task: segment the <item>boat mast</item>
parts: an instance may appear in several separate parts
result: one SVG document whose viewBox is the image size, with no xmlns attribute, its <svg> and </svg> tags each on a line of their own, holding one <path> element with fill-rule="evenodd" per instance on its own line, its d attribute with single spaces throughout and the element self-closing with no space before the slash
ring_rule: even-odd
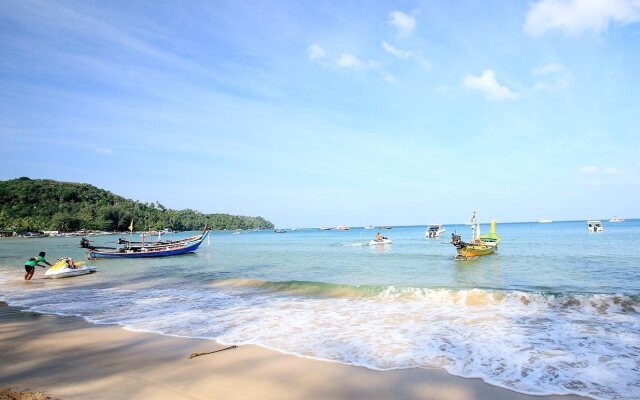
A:
<svg viewBox="0 0 640 400">
<path fill-rule="evenodd" d="M 475 209 L 474 211 L 470 221 L 472 226 L 471 227 L 472 231 L 473 241 L 475 241 L 479 240 L 480 234 L 480 227 L 477 221 L 476 213 Z"/>
</svg>

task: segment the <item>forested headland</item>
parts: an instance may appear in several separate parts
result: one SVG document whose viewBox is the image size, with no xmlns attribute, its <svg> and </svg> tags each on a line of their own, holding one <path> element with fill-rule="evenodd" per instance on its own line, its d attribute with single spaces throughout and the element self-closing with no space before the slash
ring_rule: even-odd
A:
<svg viewBox="0 0 640 400">
<path fill-rule="evenodd" d="M 205 225 L 211 229 L 240 229 L 273 228 L 273 224 L 261 217 L 253 217 L 223 214 L 205 214 L 191 209 L 179 210 L 168 209 L 158 202 L 152 203 L 144 203 L 122 197 L 89 184 L 63 182 L 22 177 L 17 179 L 0 181 L 0 230 L 21 232 L 30 231 L 56 230 L 62 232 L 77 231 L 81 229 L 107 231 L 126 231 L 133 220 L 135 230 L 159 230 L 167 228 L 175 230 L 201 230 Z"/>
</svg>

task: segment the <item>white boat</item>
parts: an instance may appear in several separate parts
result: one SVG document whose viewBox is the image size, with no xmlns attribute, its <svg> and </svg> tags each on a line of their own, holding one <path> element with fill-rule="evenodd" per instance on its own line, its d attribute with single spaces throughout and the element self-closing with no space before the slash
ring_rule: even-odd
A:
<svg viewBox="0 0 640 400">
<path fill-rule="evenodd" d="M 587 221 L 587 228 L 589 232 L 603 232 L 603 226 L 601 221 L 597 220 L 591 220 Z"/>
<path fill-rule="evenodd" d="M 83 261 L 74 262 L 70 259 L 66 258 L 61 258 L 63 259 L 58 259 L 56 263 L 45 272 L 45 278 L 64 278 L 76 276 L 89 274 L 97 271 L 97 267 L 84 265 Z M 68 259 L 74 264 L 75 268 L 72 268 L 69 264 Z"/>
<path fill-rule="evenodd" d="M 440 236 L 446 229 L 440 224 L 429 224 L 425 232 L 425 238 L 435 238 L 440 237 Z"/>
<path fill-rule="evenodd" d="M 365 226 L 364 229 L 369 230 L 374 229 L 374 226 L 368 225 L 369 226 Z"/>
<path fill-rule="evenodd" d="M 347 226 L 341 226 L 343 225 L 336 227 L 336 230 L 349 230 L 351 229 Z"/>
<path fill-rule="evenodd" d="M 385 245 L 391 244 L 393 242 L 389 239 L 385 238 L 381 240 L 371 240 L 368 242 L 367 243 L 368 246 Z"/>
<path fill-rule="evenodd" d="M 625 220 L 624 218 L 620 218 L 616 216 L 614 217 L 610 219 L 609 218 L 609 222 L 615 223 L 624 222 Z"/>
<path fill-rule="evenodd" d="M 549 219 L 541 219 L 537 222 L 542 223 L 552 223 L 553 221 Z"/>
<path fill-rule="evenodd" d="M 330 230 L 333 228 L 325 226 L 322 226 L 318 229 L 323 230 Z"/>
</svg>

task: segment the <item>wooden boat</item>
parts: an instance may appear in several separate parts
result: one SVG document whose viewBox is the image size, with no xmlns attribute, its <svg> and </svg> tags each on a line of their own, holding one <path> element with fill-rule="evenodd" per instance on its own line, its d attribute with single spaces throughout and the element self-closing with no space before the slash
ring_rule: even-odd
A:
<svg viewBox="0 0 640 400">
<path fill-rule="evenodd" d="M 457 258 L 462 259 L 473 258 L 494 253 L 497 250 L 500 240 L 499 236 L 495 233 L 495 229 L 496 221 L 492 219 L 491 224 L 490 232 L 484 235 L 480 235 L 480 227 L 474 211 L 471 221 L 473 240 L 469 243 L 462 241 L 460 236 L 452 232 L 452 239 L 451 243 L 455 246 L 458 254 Z"/>
<path fill-rule="evenodd" d="M 198 240 L 203 234 L 193 236 L 177 240 L 167 240 L 163 241 L 161 240 L 153 241 L 151 235 L 149 235 L 149 240 L 138 241 L 134 241 L 128 240 L 122 237 L 118 239 L 118 244 L 122 244 L 131 247 L 141 247 L 164 246 L 178 244 L 183 244 L 189 242 Z M 146 236 L 144 232 L 141 236 L 142 236 L 143 240 Z M 81 245 L 83 243 L 81 240 Z"/>
<path fill-rule="evenodd" d="M 96 247 L 88 246 L 90 258 L 131 258 L 154 257 L 164 257 L 178 255 L 195 252 L 204 240 L 209 234 L 209 230 L 205 230 L 202 234 L 187 242 L 179 242 L 162 245 L 145 245 L 141 247 L 135 246 L 127 246 L 119 248 L 114 248 Z"/>
</svg>

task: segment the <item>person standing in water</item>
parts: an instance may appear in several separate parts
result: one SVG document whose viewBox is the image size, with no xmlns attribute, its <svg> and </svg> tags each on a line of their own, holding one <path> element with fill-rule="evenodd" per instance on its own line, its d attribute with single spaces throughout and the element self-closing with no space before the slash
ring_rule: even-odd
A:
<svg viewBox="0 0 640 400">
<path fill-rule="evenodd" d="M 25 269 L 26 271 L 24 279 L 28 281 L 34 276 L 35 266 L 39 266 L 45 269 L 45 266 L 40 264 L 42 262 L 50 266 L 53 266 L 49 262 L 44 259 L 46 254 L 43 250 L 38 256 L 30 258 L 25 264 Z"/>
</svg>

